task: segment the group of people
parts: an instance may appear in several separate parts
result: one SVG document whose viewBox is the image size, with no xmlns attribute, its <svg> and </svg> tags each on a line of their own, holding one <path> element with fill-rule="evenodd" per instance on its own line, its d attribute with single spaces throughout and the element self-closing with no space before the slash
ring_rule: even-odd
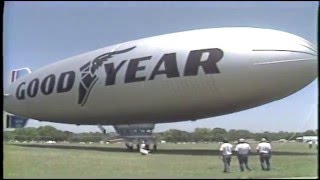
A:
<svg viewBox="0 0 320 180">
<path fill-rule="evenodd" d="M 251 169 L 248 164 L 248 159 L 249 155 L 251 152 L 251 148 L 249 144 L 242 138 L 240 138 L 237 145 L 236 145 L 234 150 L 236 153 L 239 163 L 240 170 L 243 172 L 245 168 L 249 171 L 251 171 Z M 257 145 L 256 149 L 260 156 L 260 159 L 261 169 L 265 171 L 270 171 L 271 169 L 270 161 L 271 157 L 271 146 L 269 142 L 264 138 L 262 138 L 260 143 Z M 228 140 L 224 140 L 223 143 L 220 148 L 220 156 L 223 162 L 224 166 L 224 172 L 230 172 L 230 166 L 232 154 L 232 151 L 233 145 L 228 142 Z M 141 155 L 150 155 L 149 147 L 148 149 L 146 143 L 144 140 L 143 140 L 139 148 Z"/>
<path fill-rule="evenodd" d="M 236 145 L 234 150 L 237 154 L 236 153 L 239 162 L 240 170 L 243 171 L 245 167 L 248 171 L 251 171 L 251 169 L 248 165 L 248 158 L 251 151 L 251 148 L 249 144 L 242 138 L 240 138 L 237 145 Z M 261 141 L 256 148 L 256 149 L 260 156 L 260 159 L 261 169 L 265 171 L 270 171 L 271 169 L 270 163 L 271 155 L 271 146 L 269 142 L 264 138 L 262 138 Z M 230 172 L 230 165 L 232 154 L 232 149 L 233 145 L 228 142 L 228 140 L 224 140 L 223 143 L 220 148 L 220 156 L 223 162 L 224 166 L 224 172 Z"/>
</svg>

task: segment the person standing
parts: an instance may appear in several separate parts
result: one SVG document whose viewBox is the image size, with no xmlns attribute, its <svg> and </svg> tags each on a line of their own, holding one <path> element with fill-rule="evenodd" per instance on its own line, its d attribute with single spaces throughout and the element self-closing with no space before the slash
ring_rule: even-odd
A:
<svg viewBox="0 0 320 180">
<path fill-rule="evenodd" d="M 222 172 L 230 172 L 230 167 L 232 151 L 232 147 L 234 147 L 228 142 L 229 141 L 225 139 L 224 141 L 223 139 L 223 143 L 220 148 L 220 156 L 223 162 L 224 166 L 224 171 Z"/>
<path fill-rule="evenodd" d="M 265 138 L 262 138 L 260 143 L 258 144 L 257 148 L 256 148 L 258 152 L 260 155 L 260 161 L 262 170 L 265 170 L 270 171 L 271 169 L 270 165 L 271 153 L 271 146 L 269 142 L 267 142 Z M 268 167 L 265 167 L 265 163 L 266 165 Z"/>
<path fill-rule="evenodd" d="M 251 153 L 251 148 L 249 144 L 245 142 L 246 141 L 242 138 L 240 138 L 238 143 L 235 148 L 236 153 L 237 151 L 237 155 L 239 162 L 240 169 L 243 173 L 244 169 L 244 165 L 245 166 L 247 170 L 251 171 L 251 170 L 248 165 L 248 158 L 250 151 Z"/>
<path fill-rule="evenodd" d="M 314 143 L 310 140 L 308 143 L 309 145 L 309 149 L 312 149 L 312 144 Z"/>
</svg>

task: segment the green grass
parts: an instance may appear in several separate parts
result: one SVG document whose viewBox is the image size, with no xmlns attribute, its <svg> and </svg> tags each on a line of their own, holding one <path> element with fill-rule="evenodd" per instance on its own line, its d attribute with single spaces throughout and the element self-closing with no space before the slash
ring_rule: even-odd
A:
<svg viewBox="0 0 320 180">
<path fill-rule="evenodd" d="M 126 152 L 123 144 L 95 145 L 81 145 L 77 144 L 63 145 L 46 145 L 10 144 L 4 143 L 4 178 L 253 178 L 298 177 L 317 177 L 318 162 L 317 149 L 308 149 L 307 144 L 297 143 L 273 143 L 274 154 L 271 159 L 272 171 L 264 171 L 260 170 L 259 158 L 256 154 L 250 155 L 249 164 L 254 171 L 239 172 L 237 157 L 233 156 L 231 164 L 231 173 L 226 174 L 222 172 L 223 165 L 217 154 L 219 145 L 214 143 L 210 144 L 160 144 L 157 151 L 148 156 L 142 156 L 137 152 Z M 255 148 L 256 144 L 251 146 Z"/>
</svg>

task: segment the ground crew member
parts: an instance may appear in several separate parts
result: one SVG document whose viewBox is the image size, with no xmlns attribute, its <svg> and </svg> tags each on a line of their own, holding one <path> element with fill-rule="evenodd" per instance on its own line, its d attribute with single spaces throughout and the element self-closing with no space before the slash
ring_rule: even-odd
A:
<svg viewBox="0 0 320 180">
<path fill-rule="evenodd" d="M 241 172 L 242 171 L 244 171 L 244 166 L 245 166 L 247 170 L 251 171 L 251 170 L 248 165 L 248 156 L 251 151 L 251 148 L 249 144 L 245 142 L 246 141 L 242 138 L 240 138 L 238 143 L 235 148 L 236 153 L 237 151 L 237 155 L 239 162 Z"/>
<path fill-rule="evenodd" d="M 309 149 L 313 148 L 312 147 L 313 142 L 311 140 L 307 143 L 309 144 Z"/>
<path fill-rule="evenodd" d="M 148 155 L 149 153 L 150 152 L 146 149 L 146 145 L 144 140 L 143 140 L 140 146 L 140 151 L 141 155 Z"/>
<path fill-rule="evenodd" d="M 230 166 L 232 151 L 232 145 L 227 141 L 229 140 L 223 140 L 223 143 L 220 148 L 220 156 L 224 164 L 224 171 L 222 172 L 230 172 Z"/>
<path fill-rule="evenodd" d="M 270 161 L 269 161 L 271 158 L 271 147 L 270 143 L 267 142 L 265 138 L 262 138 L 260 143 L 258 144 L 257 148 L 256 148 L 258 152 L 260 155 L 260 161 L 262 170 L 266 170 L 268 171 L 272 170 L 270 168 Z M 265 163 L 266 165 L 268 167 L 265 167 Z"/>
</svg>

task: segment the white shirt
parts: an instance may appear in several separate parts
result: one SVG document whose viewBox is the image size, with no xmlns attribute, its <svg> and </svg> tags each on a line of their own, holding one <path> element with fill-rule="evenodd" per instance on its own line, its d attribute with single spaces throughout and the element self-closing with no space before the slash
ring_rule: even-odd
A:
<svg viewBox="0 0 320 180">
<path fill-rule="evenodd" d="M 309 141 L 309 144 L 313 144 L 313 142 L 311 141 Z"/>
<path fill-rule="evenodd" d="M 269 153 L 270 150 L 271 152 L 271 147 L 270 143 L 264 142 L 260 142 L 262 143 L 259 143 L 256 149 L 259 150 L 259 153 Z"/>
<path fill-rule="evenodd" d="M 223 143 L 220 148 L 220 151 L 222 151 L 223 155 L 231 155 L 232 153 L 232 147 L 234 146 L 229 143 Z"/>
<path fill-rule="evenodd" d="M 149 154 L 149 151 L 147 150 L 145 150 L 146 144 L 142 143 L 140 146 L 140 153 L 147 154 Z"/>
<path fill-rule="evenodd" d="M 142 143 L 140 146 L 140 149 L 145 149 L 146 145 L 147 144 Z"/>
<path fill-rule="evenodd" d="M 240 143 L 236 145 L 235 150 L 236 151 L 238 151 L 238 154 L 248 154 L 251 149 L 250 145 L 247 143 Z"/>
</svg>

